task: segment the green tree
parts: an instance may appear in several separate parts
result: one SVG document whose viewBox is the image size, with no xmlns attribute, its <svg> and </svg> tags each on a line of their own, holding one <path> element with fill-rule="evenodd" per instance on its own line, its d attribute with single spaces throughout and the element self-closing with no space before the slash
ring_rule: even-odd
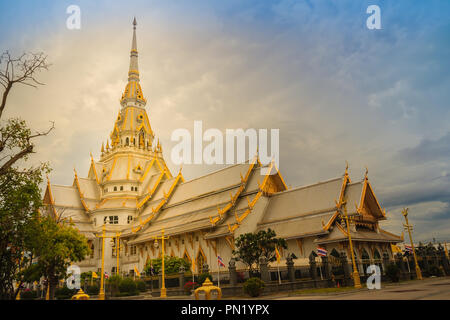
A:
<svg viewBox="0 0 450 320">
<path fill-rule="evenodd" d="M 287 249 L 287 244 L 284 238 L 276 238 L 276 234 L 275 231 L 269 228 L 268 230 L 261 230 L 255 233 L 248 233 L 240 235 L 235 241 L 236 250 L 233 250 L 233 254 L 236 260 L 241 261 L 246 264 L 250 272 L 254 271 L 254 267 L 259 268 L 259 258 L 264 255 L 270 261 L 276 261 L 275 247 Z"/>
<path fill-rule="evenodd" d="M 165 273 L 167 274 L 171 274 L 179 272 L 181 266 L 183 266 L 186 271 L 191 269 L 190 268 L 190 263 L 185 260 L 181 258 L 173 257 L 169 256 L 165 256 L 164 265 L 165 263 Z M 148 262 L 144 269 L 144 270 L 148 276 L 150 273 L 151 266 L 153 266 L 154 273 L 157 274 L 159 273 L 162 267 L 162 259 L 160 258 L 156 258 L 158 259 L 153 259 Z"/>
<path fill-rule="evenodd" d="M 86 256 L 90 254 L 90 249 L 87 242 L 87 238 L 76 229 L 67 223 L 55 220 L 52 216 L 43 217 L 36 221 L 30 236 L 28 245 L 37 258 L 37 263 L 31 267 L 34 270 L 33 275 L 37 274 L 46 278 L 49 285 L 50 300 L 54 298 L 54 290 L 59 280 L 66 277 L 67 268 L 74 262 L 82 261 Z M 28 272 L 27 268 L 24 272 Z"/>
<path fill-rule="evenodd" d="M 42 205 L 39 185 L 42 183 L 44 175 L 49 172 L 48 164 L 41 164 L 33 167 L 23 168 L 30 155 L 35 152 L 33 141 L 38 137 L 47 135 L 53 128 L 53 124 L 46 132 L 32 132 L 27 126 L 24 120 L 18 118 L 2 119 L 3 112 L 6 108 L 9 94 L 16 85 L 24 85 L 34 87 L 41 84 L 36 78 L 37 73 L 48 68 L 45 55 L 41 53 L 33 54 L 24 54 L 16 59 L 6 52 L 0 55 L 0 85 L 3 89 L 0 102 L 0 299 L 15 299 L 19 289 L 14 287 L 15 282 L 20 285 L 23 281 L 24 273 L 18 272 L 30 266 L 33 262 L 33 255 L 27 246 L 25 240 L 38 214 L 38 210 Z"/>
</svg>

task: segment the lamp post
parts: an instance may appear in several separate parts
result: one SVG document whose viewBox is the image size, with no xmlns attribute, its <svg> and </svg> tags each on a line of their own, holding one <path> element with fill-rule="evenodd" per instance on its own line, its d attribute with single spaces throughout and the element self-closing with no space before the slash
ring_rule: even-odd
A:
<svg viewBox="0 0 450 320">
<path fill-rule="evenodd" d="M 116 274 L 119 275 L 119 260 L 120 250 L 122 249 L 120 245 L 120 237 L 121 233 L 119 232 L 117 232 L 115 237 L 114 237 L 116 241 L 115 240 L 115 244 L 113 240 L 111 240 L 113 245 L 115 245 L 117 265 L 116 268 Z"/>
<path fill-rule="evenodd" d="M 164 237 L 164 229 L 161 230 L 161 235 L 160 237 L 156 236 L 153 238 L 155 239 L 154 246 L 157 250 L 159 246 L 158 244 L 158 240 L 161 239 L 162 241 L 162 277 L 161 292 L 160 296 L 161 298 L 165 298 L 167 297 L 165 285 L 165 270 L 164 259 L 165 251 L 164 240 L 166 240 L 170 238 L 168 237 Z"/>
<path fill-rule="evenodd" d="M 101 273 L 101 277 L 99 295 L 99 300 L 105 300 L 104 285 L 104 260 L 105 242 L 105 238 L 116 238 L 118 242 L 119 240 L 120 233 L 116 233 L 116 235 L 114 236 L 107 236 L 105 235 L 106 231 L 106 228 L 105 223 L 102 228 L 102 234 L 101 236 L 95 235 L 97 236 L 95 237 L 102 238 L 102 254 Z M 117 271 L 119 266 L 119 261 L 118 254 L 120 249 L 116 248 L 117 256 Z M 118 244 L 117 244 L 117 248 L 120 245 Z"/>
<path fill-rule="evenodd" d="M 409 234 L 411 244 L 411 248 L 412 248 L 415 265 L 416 275 L 418 280 L 422 280 L 423 279 L 422 276 L 419 264 L 418 265 L 417 257 L 416 255 L 412 237 L 411 232 L 413 228 L 412 225 L 409 224 L 407 216 L 408 214 L 408 208 L 404 208 L 402 211 L 402 215 L 404 216 L 406 223 L 404 226 L 405 230 L 407 230 Z"/>
<path fill-rule="evenodd" d="M 105 295 L 103 287 L 104 285 L 104 247 L 105 245 L 104 240 L 106 236 L 105 235 L 106 228 L 105 225 L 103 225 L 102 230 L 102 235 L 100 236 L 95 236 L 102 239 L 102 253 L 101 272 L 101 277 L 99 293 L 99 300 L 105 300 Z"/>
<path fill-rule="evenodd" d="M 342 214 L 342 211 L 339 206 L 338 210 L 340 211 L 340 216 L 345 219 L 347 228 L 348 239 L 351 253 L 353 267 L 353 271 L 354 287 L 357 288 L 361 288 L 360 278 L 359 273 L 357 269 L 354 253 L 352 242 L 349 225 L 349 220 L 350 220 L 347 213 L 346 206 L 345 207 L 346 202 L 345 201 L 341 203 L 344 205 L 344 214 Z"/>
</svg>

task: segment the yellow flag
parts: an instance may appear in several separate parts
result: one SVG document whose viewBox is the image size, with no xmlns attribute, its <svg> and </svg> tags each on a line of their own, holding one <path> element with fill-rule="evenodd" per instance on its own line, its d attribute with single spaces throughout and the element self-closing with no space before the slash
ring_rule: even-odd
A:
<svg viewBox="0 0 450 320">
<path fill-rule="evenodd" d="M 276 257 L 278 264 L 280 261 L 280 254 L 276 246 L 275 249 Z"/>
<path fill-rule="evenodd" d="M 402 251 L 397 245 L 391 244 L 391 249 L 393 253 L 402 253 Z"/>
<path fill-rule="evenodd" d="M 92 272 L 92 278 L 98 278 L 98 275 L 94 272 Z"/>
<path fill-rule="evenodd" d="M 135 274 L 139 277 L 140 277 L 140 274 L 136 266 L 135 265 L 134 270 Z"/>
</svg>

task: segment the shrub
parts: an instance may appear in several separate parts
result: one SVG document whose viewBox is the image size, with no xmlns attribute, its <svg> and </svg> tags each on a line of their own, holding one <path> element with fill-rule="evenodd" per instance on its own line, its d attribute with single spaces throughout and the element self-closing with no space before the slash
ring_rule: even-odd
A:
<svg viewBox="0 0 450 320">
<path fill-rule="evenodd" d="M 395 264 L 389 264 L 386 268 L 385 273 L 386 271 L 386 276 L 393 282 L 398 282 L 399 280 L 400 275 L 400 271 L 397 265 Z"/>
<path fill-rule="evenodd" d="M 69 299 L 74 295 L 75 295 L 78 290 L 74 289 L 70 289 L 66 286 L 65 286 L 61 288 L 57 288 L 55 291 L 55 296 L 58 300 Z"/>
<path fill-rule="evenodd" d="M 37 291 L 33 291 L 29 289 L 24 289 L 20 294 L 20 298 L 24 300 L 30 300 L 34 299 L 38 297 L 38 293 Z"/>
<path fill-rule="evenodd" d="M 129 293 L 131 295 L 136 295 L 140 292 L 138 292 L 136 284 L 134 280 L 130 278 L 126 278 L 121 281 L 119 286 L 119 290 L 121 294 L 125 293 Z"/>
<path fill-rule="evenodd" d="M 112 275 L 107 281 L 107 282 L 110 287 L 111 292 L 113 296 L 116 296 L 119 292 L 119 287 L 123 279 L 120 275 Z"/>
<path fill-rule="evenodd" d="M 186 271 L 190 270 L 191 264 L 187 261 L 185 259 L 174 257 L 169 256 L 165 256 L 164 260 L 165 268 L 165 273 L 167 274 L 171 274 L 178 273 L 179 271 L 181 266 L 183 266 Z M 151 274 L 151 266 L 153 266 L 154 271 L 154 275 L 156 275 L 160 272 L 162 265 L 162 259 L 160 258 L 156 258 L 158 259 L 153 259 L 147 263 L 147 264 L 144 269 L 145 273 L 149 275 Z"/>
<path fill-rule="evenodd" d="M 211 282 L 212 280 L 212 275 L 209 273 L 203 273 L 199 275 L 197 281 L 200 286 L 203 285 L 204 281 L 208 278 L 209 278 Z"/>
<path fill-rule="evenodd" d="M 191 291 L 194 290 L 199 287 L 198 283 L 197 282 L 187 281 L 184 286 L 184 290 L 187 295 L 189 295 L 193 292 Z"/>
<path fill-rule="evenodd" d="M 428 274 L 429 272 L 430 276 L 436 276 L 438 277 L 442 275 L 440 268 L 434 265 L 432 266 L 428 269 Z"/>
<path fill-rule="evenodd" d="M 98 295 L 99 293 L 99 286 L 95 285 L 89 285 L 87 288 L 87 292 L 85 292 L 89 295 Z"/>
<path fill-rule="evenodd" d="M 145 281 L 141 280 L 135 280 L 138 291 L 142 292 L 146 291 L 146 285 Z"/>
<path fill-rule="evenodd" d="M 259 296 L 262 292 L 265 286 L 264 282 L 257 278 L 254 277 L 249 279 L 245 282 L 243 286 L 244 292 L 251 296 L 251 297 L 255 297 Z"/>
</svg>

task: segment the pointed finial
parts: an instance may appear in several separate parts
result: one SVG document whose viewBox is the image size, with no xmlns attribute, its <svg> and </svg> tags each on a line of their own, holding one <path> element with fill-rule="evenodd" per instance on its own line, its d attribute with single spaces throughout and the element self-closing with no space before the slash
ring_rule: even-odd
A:
<svg viewBox="0 0 450 320">
<path fill-rule="evenodd" d="M 109 139 L 107 139 L 106 150 L 108 151 L 110 149 L 109 144 Z"/>
<path fill-rule="evenodd" d="M 348 175 L 348 162 L 346 159 L 346 166 L 345 171 L 345 175 Z"/>
<path fill-rule="evenodd" d="M 133 24 L 133 28 L 136 29 L 137 22 L 136 21 L 136 17 L 134 17 Z"/>
<path fill-rule="evenodd" d="M 364 177 L 367 181 L 368 178 L 368 169 L 366 165 L 365 169 L 366 169 Z"/>
<path fill-rule="evenodd" d="M 102 142 L 101 152 L 104 153 L 105 149 L 104 148 L 104 142 Z"/>
</svg>

